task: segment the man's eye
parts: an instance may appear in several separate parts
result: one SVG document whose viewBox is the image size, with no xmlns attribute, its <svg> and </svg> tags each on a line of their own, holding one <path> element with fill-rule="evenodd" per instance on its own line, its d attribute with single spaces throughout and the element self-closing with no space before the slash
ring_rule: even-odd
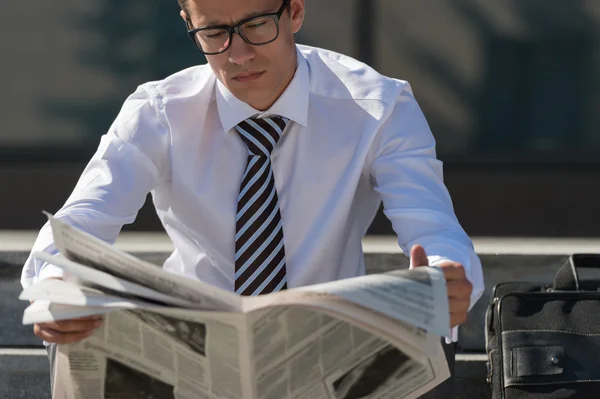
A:
<svg viewBox="0 0 600 399">
<path fill-rule="evenodd" d="M 224 34 L 224 32 L 217 32 L 213 33 L 204 33 L 203 36 L 208 39 L 216 39 L 221 38 Z"/>
<path fill-rule="evenodd" d="M 267 23 L 264 21 L 261 21 L 257 22 L 251 23 L 247 25 L 247 28 L 254 29 L 259 28 L 265 25 Z"/>
</svg>

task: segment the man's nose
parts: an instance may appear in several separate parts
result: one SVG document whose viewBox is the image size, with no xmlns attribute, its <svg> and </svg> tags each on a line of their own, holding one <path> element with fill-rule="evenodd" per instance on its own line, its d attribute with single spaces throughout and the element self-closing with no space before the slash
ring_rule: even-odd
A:
<svg viewBox="0 0 600 399">
<path fill-rule="evenodd" d="M 228 51 L 229 57 L 229 61 L 234 64 L 242 65 L 252 60 L 255 56 L 254 50 L 252 46 L 244 41 L 238 34 L 232 34 L 232 42 Z"/>
</svg>

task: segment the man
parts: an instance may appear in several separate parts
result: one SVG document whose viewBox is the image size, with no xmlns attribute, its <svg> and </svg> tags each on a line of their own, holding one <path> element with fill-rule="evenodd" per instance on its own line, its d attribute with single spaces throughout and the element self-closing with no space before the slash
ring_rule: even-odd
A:
<svg viewBox="0 0 600 399">
<path fill-rule="evenodd" d="M 468 310 L 483 292 L 481 265 L 470 240 L 454 216 L 451 200 L 442 180 L 442 165 L 436 158 L 434 138 L 407 82 L 384 77 L 356 60 L 326 50 L 295 45 L 294 36 L 303 24 L 305 0 L 181 0 L 181 15 L 197 48 L 206 55 L 209 64 L 190 68 L 162 80 L 141 85 L 127 100 L 63 208 L 55 216 L 112 243 L 123 225 L 133 222 L 148 193 L 152 193 L 157 213 L 176 249 L 163 266 L 167 270 L 204 281 L 244 295 L 258 295 L 282 289 L 362 275 L 365 271 L 361 240 L 382 202 L 404 252 L 410 254 L 412 266 L 436 265 L 443 270 L 447 280 L 452 328 L 466 320 Z M 102 321 L 93 318 L 35 325 L 36 335 L 50 343 L 74 342 L 88 337 Z M 44 278 L 61 278 L 61 269 L 30 258 L 24 268 L 22 282 L 25 287 Z M 41 231 L 33 249 L 55 252 L 48 224 Z"/>
</svg>

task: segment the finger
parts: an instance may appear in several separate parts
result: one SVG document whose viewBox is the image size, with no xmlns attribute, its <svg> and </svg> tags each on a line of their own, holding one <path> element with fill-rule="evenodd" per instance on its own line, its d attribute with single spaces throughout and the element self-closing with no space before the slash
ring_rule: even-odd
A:
<svg viewBox="0 0 600 399">
<path fill-rule="evenodd" d="M 78 319 L 74 320 L 65 320 L 46 323 L 41 326 L 47 328 L 57 331 L 66 333 L 69 332 L 73 333 L 82 332 L 92 331 L 102 325 L 102 320 L 83 320 Z"/>
<path fill-rule="evenodd" d="M 456 280 L 465 279 L 466 277 L 464 267 L 460 264 L 451 262 L 447 262 L 436 266 L 442 270 L 447 281 L 452 280 Z"/>
<path fill-rule="evenodd" d="M 37 324 L 34 327 L 34 332 L 36 336 L 42 339 L 47 342 L 57 344 L 66 344 L 78 342 L 83 340 L 87 338 L 93 334 L 93 329 L 92 331 L 73 333 L 65 333 L 61 332 L 48 328 L 43 327 Z"/>
<path fill-rule="evenodd" d="M 415 267 L 428 266 L 429 262 L 425 251 L 422 246 L 417 244 L 411 248 L 410 257 L 410 263 L 411 267 Z"/>
<path fill-rule="evenodd" d="M 452 328 L 460 325 L 465 323 L 468 319 L 468 313 L 466 312 L 462 312 L 460 313 L 450 313 L 450 327 Z"/>
<path fill-rule="evenodd" d="M 74 320 L 103 320 L 103 316 L 101 315 L 93 315 L 91 316 L 87 316 L 76 319 Z"/>
<path fill-rule="evenodd" d="M 451 299 L 449 303 L 449 309 L 450 313 L 454 313 L 458 314 L 467 313 L 468 311 L 470 301 L 467 299 Z"/>
<path fill-rule="evenodd" d="M 469 298 L 472 293 L 473 288 L 471 283 L 465 278 L 461 280 L 451 280 L 447 281 L 447 291 L 448 297 L 453 298 Z"/>
</svg>

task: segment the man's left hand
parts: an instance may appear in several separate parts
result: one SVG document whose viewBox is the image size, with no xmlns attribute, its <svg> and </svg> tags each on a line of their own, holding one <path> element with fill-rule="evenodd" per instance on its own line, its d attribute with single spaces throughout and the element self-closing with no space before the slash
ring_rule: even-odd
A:
<svg viewBox="0 0 600 399">
<path fill-rule="evenodd" d="M 472 286 L 466 277 L 464 268 L 461 264 L 454 262 L 444 262 L 436 265 L 439 268 L 443 271 L 446 281 L 448 294 L 450 318 L 450 326 L 454 327 L 464 323 L 467 319 L 468 310 L 470 302 L 470 296 L 472 292 Z M 430 266 L 423 246 L 415 245 L 411 250 L 410 258 L 412 267 Z"/>
</svg>

